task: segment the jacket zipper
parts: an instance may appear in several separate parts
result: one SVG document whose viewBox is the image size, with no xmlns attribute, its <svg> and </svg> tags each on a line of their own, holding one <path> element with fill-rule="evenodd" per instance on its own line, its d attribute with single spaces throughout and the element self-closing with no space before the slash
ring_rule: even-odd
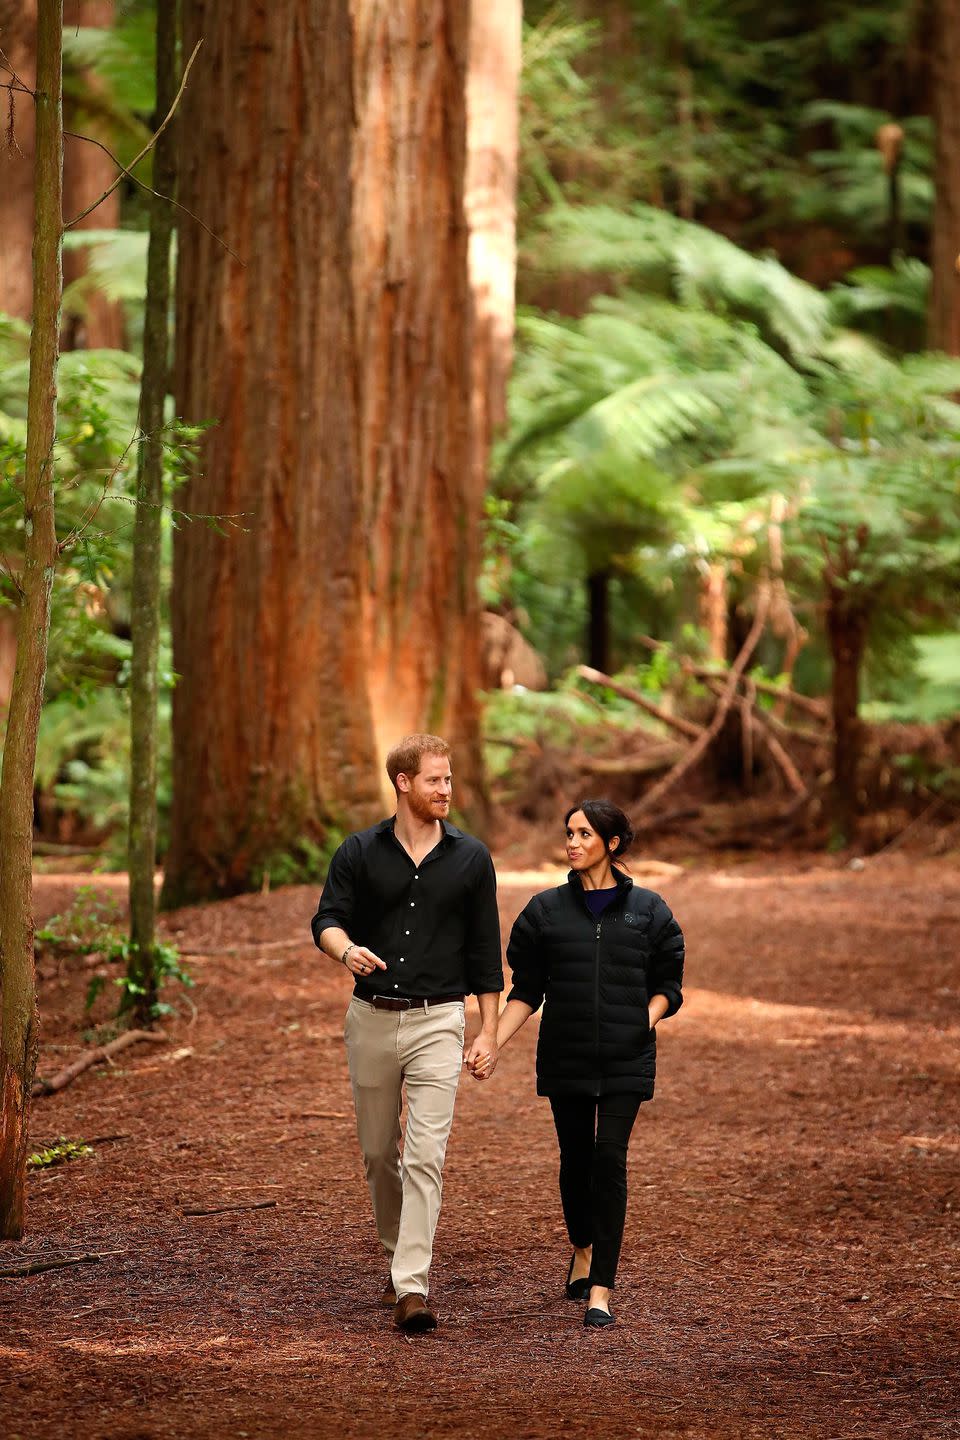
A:
<svg viewBox="0 0 960 1440">
<path fill-rule="evenodd" d="M 598 1098 L 601 1092 L 600 1079 L 600 1020 L 599 1016 L 600 996 L 600 945 L 602 922 L 602 918 L 596 923 L 595 956 L 594 997 L 594 1029 L 595 1051 L 595 1093 Z"/>
</svg>

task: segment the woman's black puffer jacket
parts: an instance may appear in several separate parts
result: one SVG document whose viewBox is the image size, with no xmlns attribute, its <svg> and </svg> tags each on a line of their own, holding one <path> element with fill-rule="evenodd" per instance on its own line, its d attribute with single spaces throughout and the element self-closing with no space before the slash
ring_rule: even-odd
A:
<svg viewBox="0 0 960 1440">
<path fill-rule="evenodd" d="M 666 1015 L 673 1015 L 682 1005 L 684 943 L 681 929 L 665 901 L 657 893 L 635 886 L 630 878 L 614 870 L 618 894 L 598 918 L 587 907 L 579 875 L 571 871 L 566 884 L 534 896 L 515 921 L 506 953 L 513 975 L 513 988 L 508 998 L 521 1000 L 536 1010 L 544 1003 L 537 1053 L 537 1094 L 550 1096 L 636 1092 L 648 1099 L 654 1095 L 657 1044 L 648 1019 L 648 998 L 662 993 L 669 1002 Z"/>
</svg>

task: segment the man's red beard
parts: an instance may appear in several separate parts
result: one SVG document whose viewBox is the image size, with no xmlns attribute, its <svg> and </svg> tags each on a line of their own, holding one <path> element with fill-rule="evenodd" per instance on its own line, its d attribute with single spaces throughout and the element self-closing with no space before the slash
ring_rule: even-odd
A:
<svg viewBox="0 0 960 1440">
<path fill-rule="evenodd" d="M 423 797 L 416 790 L 409 790 L 408 795 L 408 802 L 410 810 L 417 819 L 424 822 L 429 822 L 442 817 L 448 807 L 448 802 L 439 803 Z"/>
</svg>

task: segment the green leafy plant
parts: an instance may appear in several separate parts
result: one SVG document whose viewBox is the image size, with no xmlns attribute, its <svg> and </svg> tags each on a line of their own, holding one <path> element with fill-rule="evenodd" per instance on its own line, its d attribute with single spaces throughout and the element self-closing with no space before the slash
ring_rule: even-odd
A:
<svg viewBox="0 0 960 1440">
<path fill-rule="evenodd" d="M 28 1166 L 34 1169 L 49 1168 L 83 1158 L 93 1153 L 93 1147 L 83 1141 L 72 1141 L 61 1135 L 53 1144 L 30 1155 L 27 1162 Z"/>
<path fill-rule="evenodd" d="M 55 953 L 74 955 L 100 955 L 105 965 L 123 965 L 125 973 L 112 977 L 96 974 L 88 984 L 84 1009 L 89 1013 L 98 997 L 109 983 L 120 990 L 118 1013 L 122 1016 L 133 1007 L 134 1001 L 144 992 L 126 971 L 133 949 L 130 939 L 120 928 L 120 908 L 116 900 L 92 884 L 79 888 L 69 909 L 61 915 L 53 916 L 36 934 L 37 943 Z M 158 992 L 165 984 L 193 988 L 195 981 L 182 963 L 177 946 L 160 944 L 155 947 Z M 173 1006 L 165 999 L 158 999 L 151 1008 L 150 1018 L 159 1018 L 172 1012 Z"/>
</svg>

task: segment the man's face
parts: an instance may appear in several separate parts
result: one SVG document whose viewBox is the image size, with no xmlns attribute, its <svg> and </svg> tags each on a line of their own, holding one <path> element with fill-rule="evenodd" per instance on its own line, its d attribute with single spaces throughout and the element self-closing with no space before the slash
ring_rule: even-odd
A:
<svg viewBox="0 0 960 1440">
<path fill-rule="evenodd" d="M 416 776 L 404 776 L 408 787 L 405 791 L 410 808 L 414 816 L 421 821 L 440 820 L 445 819 L 449 813 L 452 788 L 452 774 L 449 759 L 445 757 L 426 755 Z"/>
</svg>

